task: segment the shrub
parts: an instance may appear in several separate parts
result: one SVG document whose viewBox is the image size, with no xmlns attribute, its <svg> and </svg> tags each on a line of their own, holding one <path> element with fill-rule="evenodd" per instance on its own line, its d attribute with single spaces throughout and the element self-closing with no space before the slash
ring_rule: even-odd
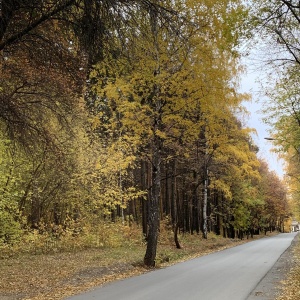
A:
<svg viewBox="0 0 300 300">
<path fill-rule="evenodd" d="M 3 243 L 14 243 L 19 240 L 20 237 L 22 232 L 21 227 L 20 229 L 20 224 L 14 220 L 12 215 L 5 211 L 0 211 L 0 242 Z"/>
</svg>

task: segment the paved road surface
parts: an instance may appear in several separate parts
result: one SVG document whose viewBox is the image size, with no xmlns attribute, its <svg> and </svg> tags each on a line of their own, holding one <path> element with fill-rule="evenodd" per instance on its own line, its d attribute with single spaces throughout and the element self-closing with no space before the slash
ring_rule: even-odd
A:
<svg viewBox="0 0 300 300">
<path fill-rule="evenodd" d="M 265 238 L 250 242 L 239 246 L 198 258 L 163 269 L 147 273 L 143 275 L 115 282 L 96 289 L 90 292 L 68 298 L 70 300 L 90 300 L 94 299 L 109 300 L 194 300 L 246 300 L 252 291 L 272 267 L 279 258 L 290 245 L 296 234 L 297 233 L 285 233 L 269 238 Z"/>
</svg>

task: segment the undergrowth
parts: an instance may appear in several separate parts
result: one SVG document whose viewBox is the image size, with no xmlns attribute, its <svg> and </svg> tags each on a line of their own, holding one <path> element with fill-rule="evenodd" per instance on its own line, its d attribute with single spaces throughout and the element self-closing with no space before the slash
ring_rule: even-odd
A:
<svg viewBox="0 0 300 300">
<path fill-rule="evenodd" d="M 0 258 L 5 258 L 12 257 L 23 254 L 46 254 L 64 252 L 70 252 L 80 251 L 84 249 L 105 248 L 116 248 L 124 246 L 128 247 L 132 244 L 136 245 L 142 242 L 142 236 L 140 232 L 140 228 L 134 224 L 130 226 L 124 225 L 121 223 L 106 223 L 102 222 L 96 226 L 88 226 L 82 227 L 80 231 L 77 231 L 72 228 L 63 230 L 58 227 L 55 231 L 48 231 L 41 228 L 25 232 L 23 234 L 18 240 L 13 243 L 0 242 Z"/>
<path fill-rule="evenodd" d="M 119 222 L 102 222 L 95 225 L 86 225 L 78 227 L 74 226 L 64 229 L 59 226 L 47 231 L 41 224 L 38 229 L 24 232 L 22 236 L 13 243 L 0 242 L 0 259 L 18 256 L 24 254 L 34 255 L 81 251 L 85 249 L 104 249 L 140 247 L 145 248 L 146 242 L 141 229 L 136 223 L 126 224 Z M 165 221 L 161 223 L 160 237 L 158 247 L 158 255 L 157 262 L 162 263 L 180 259 L 186 255 L 186 251 L 193 252 L 203 252 L 230 244 L 230 240 L 223 238 L 212 233 L 210 233 L 207 240 L 203 241 L 202 235 L 179 234 L 180 243 L 182 247 L 181 251 L 175 248 L 173 228 Z"/>
<path fill-rule="evenodd" d="M 10 245 L 4 244 L 0 245 L 1 260 L 0 265 L 0 299 L 16 299 L 47 300 L 52 299 L 61 300 L 70 295 L 78 293 L 110 281 L 143 273 L 149 271 L 143 267 L 143 257 L 145 253 L 146 245 L 141 229 L 136 224 L 126 225 L 119 223 L 104 223 L 92 228 L 86 227 L 79 231 L 69 230 L 54 234 L 46 231 L 37 230 L 29 232 L 17 243 Z M 156 267 L 163 267 L 237 245 L 246 241 L 226 239 L 209 233 L 207 240 L 203 240 L 202 235 L 178 234 L 182 249 L 176 249 L 173 237 L 173 233 L 170 227 L 163 223 L 161 227 L 160 239 L 157 251 Z"/>
</svg>

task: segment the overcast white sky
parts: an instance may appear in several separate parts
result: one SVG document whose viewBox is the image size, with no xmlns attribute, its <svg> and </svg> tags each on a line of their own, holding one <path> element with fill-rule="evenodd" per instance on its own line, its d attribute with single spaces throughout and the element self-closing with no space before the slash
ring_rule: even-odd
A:
<svg viewBox="0 0 300 300">
<path fill-rule="evenodd" d="M 277 155 L 271 151 L 272 146 L 272 142 L 264 139 L 270 136 L 270 134 L 268 131 L 269 127 L 262 122 L 263 115 L 260 111 L 262 108 L 263 98 L 259 95 L 260 89 L 259 81 L 263 79 L 264 75 L 263 68 L 259 69 L 256 64 L 255 69 L 251 63 L 251 59 L 246 61 L 247 68 L 247 72 L 242 76 L 241 87 L 241 92 L 246 92 L 252 95 L 252 102 L 243 103 L 250 113 L 249 120 L 248 118 L 247 122 L 248 127 L 255 128 L 257 132 L 257 135 L 253 135 L 253 139 L 256 144 L 260 150 L 258 155 L 262 158 L 268 162 L 269 168 L 270 170 L 274 170 L 282 178 L 284 173 L 283 168 L 283 161 L 278 159 Z"/>
</svg>

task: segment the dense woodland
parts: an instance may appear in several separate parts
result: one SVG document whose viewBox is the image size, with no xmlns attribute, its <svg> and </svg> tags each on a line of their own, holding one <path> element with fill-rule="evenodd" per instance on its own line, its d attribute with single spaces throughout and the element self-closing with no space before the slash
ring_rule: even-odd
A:
<svg viewBox="0 0 300 300">
<path fill-rule="evenodd" d="M 298 53 L 299 3 L 295 1 L 254 1 L 252 6 L 248 7 L 240 1 L 220 0 L 149 1 L 145 0 L 0 0 L 0 194 L 0 247 L 18 244 L 27 235 L 44 236 L 56 240 L 67 234 L 76 239 L 82 236 L 94 237 L 115 226 L 138 226 L 147 244 L 144 264 L 154 266 L 160 226 L 167 226 L 174 232 L 174 245 L 180 248 L 179 233 L 198 234 L 206 238 L 209 231 L 229 238 L 244 237 L 271 230 L 285 231 L 285 221 L 291 217 L 290 198 L 298 193 L 300 133 L 298 103 Z M 238 92 L 242 71 L 240 46 L 253 40 L 258 31 L 284 57 L 280 60 L 270 54 L 271 70 L 285 70 L 271 88 L 264 90 L 270 98 L 267 121 L 274 126 L 273 138 L 278 150 L 286 159 L 294 195 L 288 189 L 286 183 L 278 178 L 258 156 L 258 149 L 251 137 L 253 130 L 245 127 L 243 101 L 249 100 L 249 96 Z"/>
</svg>

